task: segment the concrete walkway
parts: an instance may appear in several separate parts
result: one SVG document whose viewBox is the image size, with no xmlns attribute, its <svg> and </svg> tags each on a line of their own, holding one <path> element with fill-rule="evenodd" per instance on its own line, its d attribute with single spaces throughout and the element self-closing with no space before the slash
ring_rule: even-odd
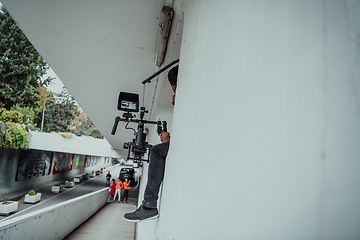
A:
<svg viewBox="0 0 360 240">
<path fill-rule="evenodd" d="M 136 211 L 136 204 L 121 204 L 116 201 L 112 203 L 108 203 L 88 220 L 75 230 L 71 234 L 64 239 L 69 240 L 87 240 L 91 239 L 128 240 L 135 240 L 136 223 L 132 223 L 128 222 L 123 219 L 123 215 L 128 212 Z"/>
<path fill-rule="evenodd" d="M 108 239 L 112 240 L 114 239 L 135 240 L 136 224 L 125 221 L 123 218 L 124 213 L 135 211 L 137 207 L 138 194 L 139 190 L 138 187 L 133 187 L 129 192 L 128 204 L 118 203 L 118 199 L 114 202 L 108 203 L 85 222 L 67 236 L 65 239 L 73 239 L 77 240 L 82 239 Z M 64 191 L 58 194 L 51 193 L 51 186 L 59 182 L 49 182 L 38 187 L 42 195 L 41 201 L 35 204 L 25 204 L 23 200 L 24 196 L 27 192 L 27 190 L 23 190 L 7 194 L 1 196 L 10 199 L 16 198 L 19 203 L 19 207 L 17 211 L 7 216 L 0 216 L 0 222 L 5 221 L 14 217 L 47 207 L 97 190 L 105 187 L 105 176 L 109 170 L 114 178 L 119 174 L 120 168 L 125 166 L 116 165 L 107 169 L 103 174 L 82 182 L 74 187 L 69 189 L 64 189 Z"/>
</svg>

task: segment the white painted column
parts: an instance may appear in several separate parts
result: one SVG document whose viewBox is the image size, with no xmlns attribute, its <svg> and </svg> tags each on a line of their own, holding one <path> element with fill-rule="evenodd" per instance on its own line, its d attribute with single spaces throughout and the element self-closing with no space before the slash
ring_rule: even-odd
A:
<svg viewBox="0 0 360 240">
<path fill-rule="evenodd" d="M 181 50 L 178 87 L 173 119 L 173 129 L 160 208 L 160 219 L 150 223 L 140 223 L 156 232 L 153 239 L 352 239 L 359 238 L 360 210 L 359 206 L 360 198 L 360 161 L 359 40 L 360 20 L 359 1 L 184 1 L 184 30 Z"/>
</svg>

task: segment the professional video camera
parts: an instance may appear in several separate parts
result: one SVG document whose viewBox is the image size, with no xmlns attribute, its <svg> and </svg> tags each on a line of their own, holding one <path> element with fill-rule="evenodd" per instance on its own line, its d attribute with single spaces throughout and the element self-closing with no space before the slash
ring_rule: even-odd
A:
<svg viewBox="0 0 360 240">
<path fill-rule="evenodd" d="M 139 112 L 139 95 L 134 93 L 120 92 L 118 100 L 118 104 L 117 109 L 120 111 L 124 111 L 122 118 L 118 116 L 116 117 L 111 134 L 114 135 L 116 131 L 119 121 L 123 121 L 126 122 L 125 129 L 130 129 L 134 131 L 134 139 L 130 142 L 124 143 L 124 149 L 129 149 L 127 159 L 135 162 L 139 162 L 144 161 L 149 162 L 149 157 L 152 146 L 146 142 L 146 138 L 147 134 L 143 124 L 157 124 L 157 133 L 160 135 L 162 131 L 167 132 L 167 121 L 152 121 L 144 120 L 144 115 L 148 112 L 145 107 L 140 107 L 140 119 L 132 119 L 137 116 L 131 114 L 134 112 Z M 143 81 L 142 80 L 142 84 L 150 83 L 152 79 L 160 74 L 173 65 L 179 62 L 179 59 L 176 59 Z M 131 122 L 138 123 L 137 131 L 132 128 L 128 128 L 128 124 Z M 142 159 L 145 153 L 148 153 L 148 159 Z M 145 93 L 145 86 L 144 88 L 144 95 Z"/>
<path fill-rule="evenodd" d="M 128 149 L 128 154 L 127 159 L 135 162 L 139 162 L 144 161 L 149 162 L 149 156 L 152 146 L 146 142 L 146 138 L 147 134 L 143 124 L 157 124 L 157 133 L 160 135 L 163 129 L 167 133 L 167 125 L 166 121 L 152 121 L 144 120 L 144 115 L 148 112 L 145 107 L 140 107 L 140 119 L 134 119 L 135 115 L 132 114 L 132 112 L 139 112 L 139 95 L 134 93 L 120 92 L 118 101 L 118 105 L 117 109 L 120 111 L 124 111 L 122 118 L 118 116 L 115 118 L 115 122 L 111 134 L 114 135 L 116 131 L 119 121 L 123 121 L 126 122 L 125 129 L 130 129 L 134 131 L 134 139 L 130 142 L 124 143 L 124 149 Z M 137 131 L 132 128 L 128 128 L 128 124 L 131 122 L 138 123 Z M 148 155 L 148 159 L 142 159 L 142 158 L 146 152 Z"/>
</svg>

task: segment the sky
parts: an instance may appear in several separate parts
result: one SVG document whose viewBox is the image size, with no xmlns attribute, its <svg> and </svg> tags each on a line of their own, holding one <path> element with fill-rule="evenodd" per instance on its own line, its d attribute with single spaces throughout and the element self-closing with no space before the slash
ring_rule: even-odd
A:
<svg viewBox="0 0 360 240">
<path fill-rule="evenodd" d="M 53 92 L 55 93 L 59 93 L 61 92 L 64 85 L 63 84 L 59 78 L 54 71 L 51 68 L 47 70 L 47 74 L 42 77 L 45 78 L 50 77 L 54 78 L 51 85 L 47 87 L 48 90 Z"/>
</svg>

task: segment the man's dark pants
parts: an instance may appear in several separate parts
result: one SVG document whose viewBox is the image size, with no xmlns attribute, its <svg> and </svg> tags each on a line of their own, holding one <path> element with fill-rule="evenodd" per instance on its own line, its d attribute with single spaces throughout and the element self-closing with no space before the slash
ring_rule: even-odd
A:
<svg viewBox="0 0 360 240">
<path fill-rule="evenodd" d="M 165 162 L 169 147 L 169 142 L 163 143 L 153 146 L 151 150 L 150 156 L 150 160 L 148 172 L 148 179 L 147 184 L 144 195 L 143 206 L 150 208 L 157 208 L 157 204 L 159 189 L 164 177 L 165 166 Z"/>
</svg>

